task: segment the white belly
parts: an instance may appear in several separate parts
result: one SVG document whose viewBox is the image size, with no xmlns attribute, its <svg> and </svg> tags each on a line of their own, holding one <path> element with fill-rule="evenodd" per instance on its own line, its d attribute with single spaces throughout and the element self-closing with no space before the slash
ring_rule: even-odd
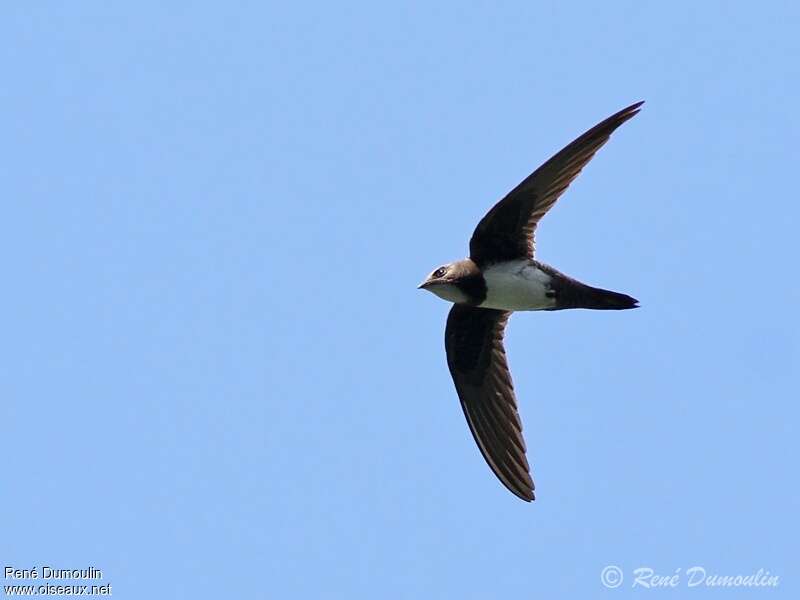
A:
<svg viewBox="0 0 800 600">
<path fill-rule="evenodd" d="M 487 297 L 480 307 L 514 311 L 539 310 L 553 307 L 556 301 L 546 295 L 551 277 L 527 260 L 518 260 L 499 264 L 486 268 L 483 273 L 487 286 Z"/>
</svg>

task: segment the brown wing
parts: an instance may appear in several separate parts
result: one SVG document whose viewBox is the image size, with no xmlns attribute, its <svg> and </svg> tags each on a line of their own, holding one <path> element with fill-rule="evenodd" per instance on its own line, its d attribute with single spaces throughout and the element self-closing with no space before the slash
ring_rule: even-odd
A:
<svg viewBox="0 0 800 600">
<path fill-rule="evenodd" d="M 643 102 L 638 102 L 618 112 L 589 130 L 552 157 L 524 180 L 493 207 L 477 225 L 470 242 L 470 258 L 480 266 L 492 262 L 522 258 L 534 258 L 534 233 L 538 222 L 547 212 L 595 154 L 608 140 L 614 130 L 638 113 Z"/>
<path fill-rule="evenodd" d="M 529 473 L 529 467 L 525 454 L 526 450 L 512 382 L 502 342 L 506 323 L 511 312 L 477 308 L 456 304 L 451 309 L 446 326 L 445 341 L 448 365 L 469 426 L 485 460 L 502 483 L 514 494 L 526 501 L 534 500 L 534 485 Z"/>
</svg>

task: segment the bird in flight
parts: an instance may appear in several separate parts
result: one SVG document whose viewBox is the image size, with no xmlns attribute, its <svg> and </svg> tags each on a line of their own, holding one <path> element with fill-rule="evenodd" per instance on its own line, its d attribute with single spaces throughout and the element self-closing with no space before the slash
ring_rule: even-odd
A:
<svg viewBox="0 0 800 600">
<path fill-rule="evenodd" d="M 445 343 L 448 366 L 471 432 L 484 458 L 497 477 L 513 494 L 526 501 L 534 501 L 534 484 L 531 477 L 516 399 L 503 344 L 504 331 L 511 312 L 519 311 L 576 309 L 617 310 L 636 308 L 639 301 L 627 295 L 586 285 L 534 259 L 535 233 L 538 223 L 614 131 L 638 113 L 643 103 L 638 102 L 616 113 L 581 135 L 537 169 L 495 205 L 476 226 L 469 244 L 469 258 L 443 265 L 434 270 L 419 286 L 452 303 L 445 330 Z"/>
</svg>

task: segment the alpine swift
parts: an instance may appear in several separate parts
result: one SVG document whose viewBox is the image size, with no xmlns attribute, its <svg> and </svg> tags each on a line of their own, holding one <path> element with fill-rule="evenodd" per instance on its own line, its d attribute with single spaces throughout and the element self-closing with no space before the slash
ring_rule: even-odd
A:
<svg viewBox="0 0 800 600">
<path fill-rule="evenodd" d="M 521 311 L 577 309 L 616 310 L 636 308 L 639 301 L 627 295 L 589 286 L 565 275 L 552 267 L 534 260 L 535 232 L 537 224 L 616 129 L 639 112 L 643 102 L 638 102 L 614 114 L 576 139 L 542 165 L 497 203 L 479 222 L 470 240 L 468 258 L 438 267 L 418 286 L 452 303 L 445 330 L 445 344 L 448 366 L 471 432 L 484 458 L 499 480 L 514 494 L 525 501 L 534 501 L 534 484 L 531 477 L 513 385 L 503 346 L 504 329 L 512 312 Z"/>
</svg>

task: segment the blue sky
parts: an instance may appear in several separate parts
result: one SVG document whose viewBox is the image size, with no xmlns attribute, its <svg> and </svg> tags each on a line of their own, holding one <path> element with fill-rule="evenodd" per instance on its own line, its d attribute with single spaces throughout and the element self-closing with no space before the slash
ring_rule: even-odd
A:
<svg viewBox="0 0 800 600">
<path fill-rule="evenodd" d="M 667 576 L 698 565 L 723 576 L 766 570 L 781 577 L 778 589 L 691 590 L 697 597 L 797 597 L 799 352 L 797 267 L 800 8 L 793 2 L 630 3 L 404 3 L 400 4 L 138 3 L 21 4 L 2 8 L 0 180 L 3 186 L 0 379 L 3 467 L 1 560 L 15 567 L 101 568 L 117 598 L 340 598 L 684 597 L 687 586 L 656 592 L 631 587 L 634 568 L 647 567 Z M 518 501 L 493 478 L 470 437 L 446 367 L 442 336 L 448 305 L 415 287 L 434 266 L 465 256 L 472 228 L 491 205 L 549 156 L 599 120 L 641 98 L 647 101 L 641 114 L 620 129 L 540 225 L 537 257 L 582 281 L 632 294 L 642 302 L 638 311 L 534 313 L 513 316 L 506 339 L 538 494 L 533 505 Z M 619 589 L 605 589 L 599 573 L 613 563 L 626 577 Z"/>
</svg>

